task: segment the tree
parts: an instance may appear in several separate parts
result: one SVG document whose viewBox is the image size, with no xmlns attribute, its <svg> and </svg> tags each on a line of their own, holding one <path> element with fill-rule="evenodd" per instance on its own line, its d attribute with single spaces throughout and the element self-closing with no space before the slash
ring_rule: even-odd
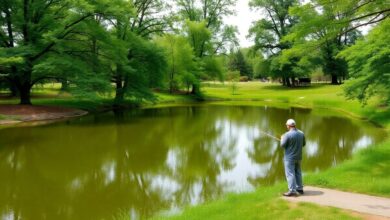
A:
<svg viewBox="0 0 390 220">
<path fill-rule="evenodd" d="M 170 17 L 161 14 L 166 5 L 161 1 L 149 0 L 137 0 L 132 3 L 125 1 L 127 4 L 123 6 L 127 9 L 127 13 L 122 13 L 108 21 L 114 25 L 114 35 L 117 40 L 125 43 L 122 48 L 126 51 L 126 60 L 119 60 L 113 64 L 114 68 L 112 72 L 112 80 L 115 84 L 115 97 L 114 104 L 117 105 L 123 102 L 126 96 L 136 100 L 148 99 L 153 101 L 154 97 L 149 90 L 150 85 L 156 86 L 161 84 L 166 66 L 167 65 L 163 49 L 159 47 L 154 43 L 150 41 L 151 37 L 157 34 L 161 34 L 169 24 Z"/>
<path fill-rule="evenodd" d="M 351 77 L 345 88 L 345 93 L 348 98 L 353 99 L 358 99 L 362 104 L 366 104 L 369 98 L 376 95 L 380 96 L 386 105 L 390 105 L 390 64 L 389 60 L 390 54 L 390 44 L 389 46 L 390 38 L 390 19 L 384 20 L 368 34 L 365 38 L 360 40 L 354 45 L 346 49 L 339 54 L 339 57 L 345 58 L 347 60 Z"/>
<path fill-rule="evenodd" d="M 130 21 L 130 30 L 137 35 L 145 38 L 149 38 L 154 34 L 158 34 L 162 33 L 167 29 L 170 24 L 172 17 L 161 12 L 163 12 L 167 6 L 162 0 L 134 0 L 133 5 L 135 13 L 131 16 Z"/>
<path fill-rule="evenodd" d="M 63 73 L 68 72 L 79 71 L 71 79 L 91 91 L 97 92 L 106 90 L 108 83 L 104 83 L 104 74 L 93 72 L 90 63 L 76 59 L 84 54 L 92 55 L 91 51 L 87 52 L 78 50 L 74 51 L 68 51 L 67 42 L 75 43 L 86 36 L 93 34 L 87 23 L 96 16 L 103 15 L 104 3 L 94 1 L 93 5 L 88 1 L 55 1 L 37 0 L 33 1 L 25 0 L 5 0 L 0 3 L 1 16 L 0 21 L 0 32 L 1 46 L 0 53 L 0 65 L 7 69 L 6 73 L 1 77 L 16 87 L 19 91 L 21 104 L 31 104 L 30 95 L 32 86 L 44 80 L 61 78 Z M 53 70 L 46 72 L 41 70 Z M 60 70 L 58 74 L 55 69 Z M 67 72 L 64 68 L 69 68 Z"/>
<path fill-rule="evenodd" d="M 258 78 L 263 79 L 268 77 L 266 76 L 269 76 L 270 69 L 270 65 L 269 60 L 265 59 L 262 53 L 258 51 L 254 51 L 253 49 L 244 49 L 244 55 L 246 58 L 253 74 L 253 78 Z"/>
<path fill-rule="evenodd" d="M 176 0 L 177 5 L 179 9 L 179 13 L 182 19 L 187 20 L 194 22 L 204 22 L 205 27 L 211 32 L 210 41 L 214 47 L 214 51 L 208 51 L 214 54 L 226 52 L 227 48 L 232 45 L 237 45 L 237 39 L 235 34 L 237 30 L 234 26 L 224 25 L 223 20 L 224 16 L 232 15 L 235 11 L 231 8 L 235 5 L 236 1 L 237 0 Z M 200 45 L 199 52 L 200 57 L 201 57 L 207 54 L 204 50 L 208 50 L 206 41 Z"/>
<path fill-rule="evenodd" d="M 286 55 L 307 54 L 314 56 L 320 57 L 320 59 L 314 59 L 314 62 L 321 65 L 324 73 L 332 76 L 332 84 L 339 84 L 341 79 L 347 77 L 347 65 L 343 57 L 337 57 L 337 54 L 347 46 L 353 44 L 361 35 L 357 28 L 370 24 L 374 24 L 387 18 L 390 14 L 389 4 L 382 0 L 376 1 L 367 0 L 357 1 L 349 0 L 343 1 L 339 0 L 335 1 L 327 0 L 314 0 L 309 3 L 301 6 L 292 8 L 290 12 L 293 15 L 298 17 L 299 23 L 294 27 L 294 31 L 284 38 L 287 41 L 294 41 L 294 46 L 290 51 L 286 51 Z"/>
<path fill-rule="evenodd" d="M 128 59 L 129 65 L 125 68 L 130 68 L 125 72 L 122 90 L 124 95 L 126 95 L 138 102 L 142 100 L 155 100 L 155 96 L 151 93 L 150 88 L 156 88 L 160 86 L 163 80 L 164 73 L 166 72 L 167 64 L 165 54 L 163 49 L 153 42 L 147 41 L 139 37 L 134 37 L 129 46 Z M 116 103 L 119 103 L 123 101 L 123 97 L 116 97 Z"/>
<path fill-rule="evenodd" d="M 209 56 L 205 57 L 201 60 L 202 62 L 202 71 L 205 73 L 202 77 L 207 80 L 211 79 L 216 80 L 223 81 L 224 79 L 227 68 L 224 67 L 224 57 L 225 56 L 222 55 L 218 56 Z"/>
<path fill-rule="evenodd" d="M 235 34 L 238 30 L 236 28 L 228 25 L 224 25 L 223 20 L 223 16 L 229 15 L 234 12 L 232 8 L 236 0 L 209 0 L 205 1 L 193 0 L 176 0 L 176 1 L 181 19 L 185 21 L 185 23 L 180 25 L 185 27 L 187 37 L 194 50 L 196 56 L 199 60 L 201 70 L 197 76 L 196 74 L 197 82 L 204 76 L 210 74 L 209 76 L 214 77 L 218 73 L 217 75 L 223 75 L 218 72 L 222 69 L 218 67 L 219 61 L 215 60 L 217 55 L 221 53 L 225 53 L 228 47 L 237 44 L 237 39 Z M 192 93 L 196 94 L 200 92 L 199 83 L 192 84 Z M 213 67 L 212 64 L 218 65 Z"/>
<path fill-rule="evenodd" d="M 167 76 L 168 82 L 168 86 L 170 93 L 173 93 L 174 91 L 179 89 L 179 85 L 180 83 L 184 84 L 187 88 L 195 82 L 195 74 L 198 70 L 197 69 L 197 62 L 196 64 L 194 53 L 192 48 L 185 37 L 181 36 L 167 34 L 161 37 L 156 40 L 158 44 L 165 49 L 165 54 L 167 61 L 167 66 L 168 72 Z"/>
<path fill-rule="evenodd" d="M 230 58 L 229 65 L 229 69 L 232 71 L 239 71 L 241 77 L 242 76 L 247 76 L 250 80 L 253 76 L 253 72 L 252 68 L 248 63 L 241 50 L 236 51 L 238 52 L 233 52 Z"/>
<path fill-rule="evenodd" d="M 299 74 L 298 72 L 299 66 L 297 62 L 301 57 L 292 57 L 286 62 L 281 62 L 280 55 L 282 51 L 291 47 L 291 42 L 282 40 L 291 30 L 291 28 L 295 25 L 297 21 L 295 17 L 290 15 L 287 11 L 292 7 L 298 5 L 298 0 L 252 0 L 249 5 L 254 8 L 259 8 L 264 10 L 267 16 L 264 18 L 256 22 L 250 29 L 250 35 L 254 37 L 255 44 L 253 50 L 261 50 L 268 57 L 270 64 L 270 74 L 274 77 L 282 77 L 283 81 L 283 85 L 292 86 L 294 82 L 294 78 Z"/>
<path fill-rule="evenodd" d="M 340 2 L 311 1 L 313 2 L 302 6 L 291 8 L 290 13 L 298 18 L 299 22 L 294 27 L 292 32 L 283 39 L 287 41 L 294 42 L 294 44 L 290 51 L 284 51 L 284 57 L 300 54 L 300 56 L 311 58 L 312 68 L 317 68 L 317 66 L 321 66 L 324 73 L 331 76 L 331 84 L 337 84 L 341 83 L 341 80 L 346 78 L 348 74 L 347 69 L 347 65 L 344 59 L 336 56 L 342 49 L 349 45 L 353 44 L 356 39 L 361 36 L 360 32 L 353 30 L 346 32 L 344 31 L 350 28 L 350 25 L 344 24 L 343 21 L 347 15 L 342 13 L 339 6 Z M 337 25 L 329 25 L 329 21 L 337 21 L 342 23 Z"/>
</svg>

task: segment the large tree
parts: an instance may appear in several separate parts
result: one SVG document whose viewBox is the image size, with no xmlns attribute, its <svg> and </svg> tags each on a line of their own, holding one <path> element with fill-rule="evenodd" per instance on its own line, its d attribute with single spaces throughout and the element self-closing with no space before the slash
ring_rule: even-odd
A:
<svg viewBox="0 0 390 220">
<path fill-rule="evenodd" d="M 84 49 L 88 46 L 84 45 L 86 37 L 92 39 L 99 34 L 105 33 L 99 31 L 99 26 L 91 25 L 97 19 L 107 13 L 108 4 L 103 1 L 72 1 L 64 0 L 60 1 L 52 0 L 5 0 L 0 3 L 1 16 L 0 23 L 1 27 L 0 32 L 1 43 L 2 47 L 0 51 L 1 58 L 0 65 L 7 71 L 3 71 L 2 78 L 8 81 L 18 89 L 20 96 L 20 104 L 31 104 L 30 95 L 32 86 L 45 80 L 63 78 L 63 74 L 71 72 L 80 74 L 74 74 L 68 78 L 84 88 L 89 87 L 88 91 L 102 91 L 108 88 L 104 80 L 99 80 L 105 77 L 100 71 L 96 72 L 91 62 L 94 53 L 93 48 L 89 48 L 88 54 Z M 77 42 L 81 42 L 80 47 L 74 46 Z M 101 36 L 105 40 L 109 40 Z"/>
<path fill-rule="evenodd" d="M 153 99 L 154 97 L 148 88 L 160 85 L 166 66 L 165 56 L 163 50 L 150 40 L 154 35 L 163 33 L 169 25 L 171 17 L 162 13 L 166 6 L 163 1 L 149 0 L 135 0 L 132 5 L 129 1 L 125 6 L 129 12 L 120 14 L 119 16 L 114 17 L 109 20 L 114 27 L 114 34 L 119 41 L 124 42 L 123 48 L 127 55 L 125 60 L 120 60 L 113 64 L 112 76 L 112 80 L 115 84 L 115 105 L 119 104 L 124 101 L 126 95 L 133 99 Z"/>
<path fill-rule="evenodd" d="M 227 25 L 223 23 L 223 17 L 234 13 L 233 7 L 236 1 L 237 0 L 176 0 L 181 20 L 185 21 L 180 24 L 184 29 L 197 58 L 198 58 L 202 71 L 195 77 L 198 79 L 193 82 L 197 82 L 206 75 L 212 77 L 221 75 L 220 71 L 219 62 L 216 55 L 226 53 L 228 48 L 238 44 L 236 36 L 237 31 L 236 27 Z M 194 94 L 199 93 L 200 90 L 198 82 L 192 85 L 192 93 Z"/>
<path fill-rule="evenodd" d="M 253 8 L 263 10 L 266 16 L 253 24 L 250 30 L 250 34 L 254 40 L 254 51 L 259 50 L 265 54 L 270 64 L 270 75 L 274 77 L 281 77 L 283 80 L 283 85 L 289 86 L 293 85 L 295 76 L 299 74 L 297 60 L 299 60 L 299 57 L 291 57 L 288 62 L 281 62 L 279 57 L 282 51 L 291 47 L 291 42 L 281 40 L 290 32 L 292 27 L 296 24 L 297 21 L 295 17 L 290 15 L 288 12 L 291 7 L 298 5 L 298 0 L 252 0 L 249 5 Z"/>
<path fill-rule="evenodd" d="M 313 68 L 320 66 L 325 74 L 330 75 L 332 84 L 338 84 L 347 77 L 347 65 L 344 59 L 336 57 L 339 52 L 347 46 L 353 44 L 356 39 L 361 35 L 356 29 L 345 33 L 345 30 L 351 26 L 347 25 L 330 25 L 328 24 L 330 20 L 342 21 L 346 15 L 341 13 L 336 2 L 332 2 L 322 3 L 321 7 L 317 7 L 313 4 L 317 1 L 312 1 L 312 2 L 302 6 L 291 8 L 290 13 L 297 17 L 299 21 L 295 26 L 292 32 L 283 39 L 294 42 L 292 49 L 284 52 L 285 57 L 298 54 L 303 57 L 311 57 L 312 65 Z"/>
</svg>

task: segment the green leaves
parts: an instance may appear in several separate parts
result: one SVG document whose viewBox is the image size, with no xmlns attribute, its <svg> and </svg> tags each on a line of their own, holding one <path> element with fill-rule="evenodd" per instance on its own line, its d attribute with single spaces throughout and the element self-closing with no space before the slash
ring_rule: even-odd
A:
<svg viewBox="0 0 390 220">
<path fill-rule="evenodd" d="M 253 72 L 252 68 L 248 63 L 242 52 L 239 49 L 238 51 L 232 54 L 230 58 L 229 65 L 229 69 L 232 71 L 239 71 L 240 75 L 243 76 L 247 76 L 248 78 L 252 78 L 253 76 Z"/>
<path fill-rule="evenodd" d="M 165 55 L 168 65 L 166 75 L 168 85 L 167 86 L 171 92 L 180 88 L 180 86 L 187 86 L 192 84 L 190 83 L 195 83 L 197 77 L 195 76 L 198 68 L 193 50 L 186 37 L 168 34 L 162 37 L 161 37 L 156 40 L 159 45 L 164 48 Z"/>
<path fill-rule="evenodd" d="M 382 102 L 390 105 L 390 47 L 388 42 L 390 42 L 390 20 L 384 20 L 367 35 L 365 39 L 357 41 L 356 44 L 346 49 L 339 54 L 339 57 L 345 58 L 347 60 L 351 78 L 345 88 L 345 93 L 349 99 L 358 99 L 363 104 L 367 104 L 367 101 L 372 97 L 377 95 L 382 97 Z"/>
</svg>

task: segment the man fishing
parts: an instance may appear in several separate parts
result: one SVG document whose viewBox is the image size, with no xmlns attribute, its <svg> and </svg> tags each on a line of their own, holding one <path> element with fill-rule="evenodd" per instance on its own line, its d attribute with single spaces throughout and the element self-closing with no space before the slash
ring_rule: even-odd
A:
<svg viewBox="0 0 390 220">
<path fill-rule="evenodd" d="M 303 190 L 303 186 L 301 169 L 302 151 L 303 146 L 305 146 L 305 138 L 304 133 L 296 128 L 296 122 L 292 119 L 288 119 L 286 124 L 288 131 L 281 136 L 281 145 L 285 150 L 284 161 L 285 173 L 288 184 L 289 191 L 282 194 L 285 196 L 297 196 L 304 193 Z"/>
</svg>

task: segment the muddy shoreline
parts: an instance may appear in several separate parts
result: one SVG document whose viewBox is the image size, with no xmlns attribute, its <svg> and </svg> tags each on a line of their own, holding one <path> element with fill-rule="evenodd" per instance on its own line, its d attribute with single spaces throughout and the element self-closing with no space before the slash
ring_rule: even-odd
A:
<svg viewBox="0 0 390 220">
<path fill-rule="evenodd" d="M 8 104 L 4 105 L 0 105 L 0 125 L 9 125 L 16 124 L 24 122 L 39 122 L 57 120 L 75 117 L 79 117 L 88 114 L 88 112 L 83 110 L 71 108 L 59 107 L 52 106 L 32 105 L 15 105 Z"/>
</svg>

